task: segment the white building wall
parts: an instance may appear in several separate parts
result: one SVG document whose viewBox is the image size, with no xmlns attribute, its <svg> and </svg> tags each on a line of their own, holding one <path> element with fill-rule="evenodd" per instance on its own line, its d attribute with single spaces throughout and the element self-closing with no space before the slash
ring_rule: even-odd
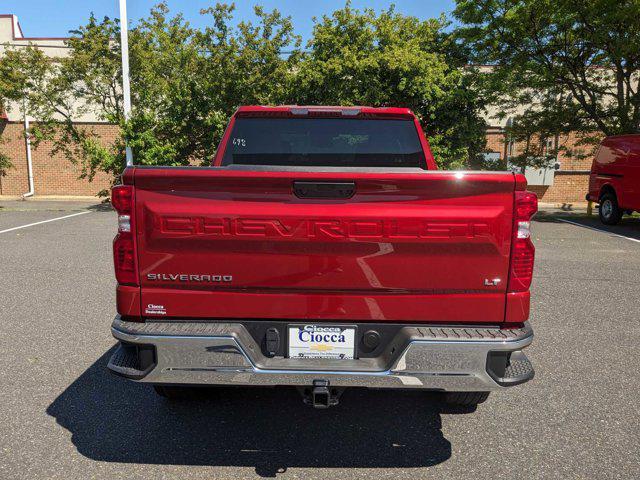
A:
<svg viewBox="0 0 640 480">
<path fill-rule="evenodd" d="M 30 45 L 41 49 L 44 54 L 52 59 L 61 58 L 69 55 L 70 48 L 66 45 L 67 38 L 47 38 L 25 37 L 18 21 L 18 17 L 14 15 L 0 15 L 0 57 L 6 49 L 24 48 Z M 22 121 L 24 117 L 21 104 L 13 102 L 9 102 L 6 106 L 6 113 L 9 121 Z M 94 109 L 90 112 L 84 112 L 73 119 L 78 122 L 98 123 L 102 122 Z M 31 121 L 37 121 L 37 119 L 29 117 Z M 76 111 L 79 104 L 73 106 Z"/>
</svg>

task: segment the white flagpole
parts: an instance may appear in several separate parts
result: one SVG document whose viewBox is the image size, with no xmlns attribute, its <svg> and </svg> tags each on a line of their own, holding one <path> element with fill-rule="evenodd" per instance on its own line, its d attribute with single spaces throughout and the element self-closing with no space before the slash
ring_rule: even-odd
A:
<svg viewBox="0 0 640 480">
<path fill-rule="evenodd" d="M 126 4 L 126 0 L 119 0 L 120 20 L 121 49 L 122 67 L 122 79 L 124 116 L 125 120 L 129 120 L 131 113 L 130 81 L 129 74 L 129 63 L 128 40 L 128 26 Z M 133 166 L 133 157 L 131 148 L 127 144 L 126 149 L 126 166 Z"/>
</svg>

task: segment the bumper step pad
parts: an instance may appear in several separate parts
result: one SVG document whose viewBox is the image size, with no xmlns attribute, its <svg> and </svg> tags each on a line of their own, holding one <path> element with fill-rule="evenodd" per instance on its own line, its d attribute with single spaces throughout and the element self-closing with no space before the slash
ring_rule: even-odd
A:
<svg viewBox="0 0 640 480">
<path fill-rule="evenodd" d="M 513 357 L 510 361 L 508 366 L 505 371 L 505 378 L 513 379 L 525 377 L 526 378 L 532 377 L 534 373 L 534 370 L 532 365 L 528 358 L 523 356 L 524 357 L 514 360 Z"/>
<path fill-rule="evenodd" d="M 138 346 L 121 342 L 111 357 L 108 364 L 108 369 L 114 373 L 132 379 L 140 379 L 147 375 L 156 365 L 154 358 L 155 357 L 153 347 L 149 346 Z"/>
<path fill-rule="evenodd" d="M 525 354 L 521 351 L 509 352 L 501 352 L 497 353 L 493 352 L 489 355 L 487 369 L 492 378 L 500 385 L 505 387 L 517 385 L 531 380 L 535 374 L 533 366 Z"/>
<path fill-rule="evenodd" d="M 176 320 L 168 322 L 135 322 L 125 321 L 116 316 L 111 327 L 119 331 L 132 335 L 175 336 L 181 335 L 198 336 L 212 336 L 228 334 L 233 331 L 230 327 L 239 325 L 231 321 L 227 323 L 209 322 L 195 322 Z M 527 322 L 523 327 L 511 329 L 501 329 L 493 327 L 441 327 L 407 326 L 407 334 L 413 337 L 425 340 L 467 341 L 471 340 L 492 341 L 500 342 L 516 340 L 530 336 L 533 332 L 531 327 Z"/>
</svg>

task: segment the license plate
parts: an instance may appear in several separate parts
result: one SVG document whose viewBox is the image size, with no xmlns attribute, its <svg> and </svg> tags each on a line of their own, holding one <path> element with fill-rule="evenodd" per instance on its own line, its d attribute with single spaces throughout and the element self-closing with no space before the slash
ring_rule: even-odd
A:
<svg viewBox="0 0 640 480">
<path fill-rule="evenodd" d="M 315 358 L 338 359 L 355 359 L 355 327 L 324 325 L 310 325 L 290 325 L 289 328 L 288 342 L 289 358 Z"/>
</svg>

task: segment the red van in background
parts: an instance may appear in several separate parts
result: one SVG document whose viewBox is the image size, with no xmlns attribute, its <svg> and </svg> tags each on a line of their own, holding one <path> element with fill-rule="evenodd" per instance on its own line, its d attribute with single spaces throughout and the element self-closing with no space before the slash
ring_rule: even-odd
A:
<svg viewBox="0 0 640 480">
<path fill-rule="evenodd" d="M 599 215 L 602 222 L 608 225 L 615 225 L 620 221 L 624 213 L 630 214 L 634 211 L 640 211 L 640 134 L 632 134 L 607 137 L 602 141 L 592 165 L 589 186 L 589 192 L 586 197 L 587 200 L 599 203 Z"/>
</svg>

